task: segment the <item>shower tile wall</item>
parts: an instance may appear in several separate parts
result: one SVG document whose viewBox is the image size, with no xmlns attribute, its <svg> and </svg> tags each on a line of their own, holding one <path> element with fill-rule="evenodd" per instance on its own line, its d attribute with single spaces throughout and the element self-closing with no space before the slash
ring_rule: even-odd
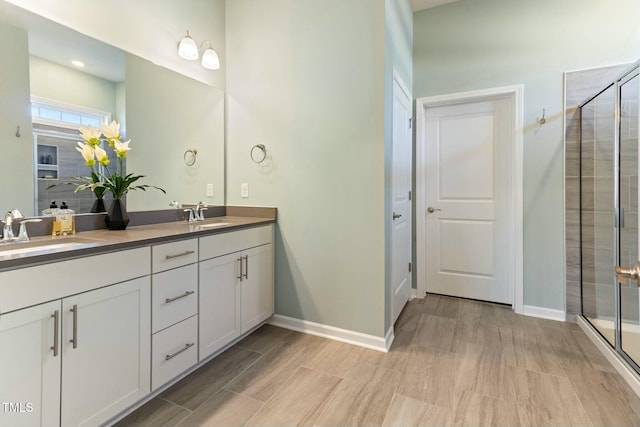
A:
<svg viewBox="0 0 640 427">
<path fill-rule="evenodd" d="M 621 266 L 634 266 L 640 258 L 638 252 L 638 121 L 639 113 L 638 109 L 639 91 L 639 83 L 640 77 L 637 76 L 622 86 L 621 91 L 620 146 L 620 206 L 624 211 L 624 221 L 620 230 L 621 250 Z M 621 286 L 621 317 L 624 324 L 639 325 L 639 289 L 635 281 L 630 281 L 628 286 Z M 636 350 L 640 350 L 639 345 Z"/>
<path fill-rule="evenodd" d="M 90 190 L 74 193 L 75 185 L 58 185 L 52 188 L 48 188 L 49 186 L 66 182 L 79 182 L 72 177 L 87 176 L 90 172 L 81 156 L 76 149 L 77 143 L 80 139 L 76 132 L 65 136 L 66 130 L 52 126 L 36 125 L 36 129 L 57 132 L 64 136 L 54 136 L 42 135 L 38 137 L 37 143 L 50 146 L 57 147 L 57 153 L 58 179 L 37 179 L 38 194 L 37 209 L 38 213 L 49 207 L 50 201 L 55 200 L 59 206 L 62 201 L 67 201 L 69 208 L 79 213 L 85 213 L 89 212 L 95 200 L 94 194 Z M 118 160 L 112 150 L 107 150 L 113 168 Z"/>
<path fill-rule="evenodd" d="M 614 233 L 615 221 L 614 213 L 615 199 L 614 187 L 615 183 L 614 176 L 616 170 L 615 149 L 615 86 L 612 85 L 583 107 L 581 119 L 581 209 L 582 244 L 581 248 L 582 274 L 582 310 L 584 315 L 590 318 L 613 320 L 615 313 L 615 295 L 614 266 L 616 262 L 616 242 Z"/>
<path fill-rule="evenodd" d="M 593 195 L 605 188 L 610 188 L 609 195 L 613 198 L 613 174 L 606 170 L 613 155 L 604 139 L 607 133 L 612 131 L 613 122 L 608 130 L 603 122 L 597 131 L 594 108 L 592 125 L 587 131 L 588 148 L 583 153 L 584 168 L 588 171 L 593 171 L 583 181 L 583 190 L 590 190 L 591 197 L 583 197 L 583 207 L 587 207 L 584 217 L 583 239 L 591 244 L 586 245 L 583 257 L 585 279 L 590 285 L 585 288 L 585 308 L 602 315 L 609 312 L 611 298 L 603 296 L 610 291 L 605 286 L 610 286 L 613 264 L 610 256 L 612 240 L 612 213 L 613 199 L 606 196 L 597 197 Z M 627 64 L 618 66 L 565 73 L 565 201 L 566 235 L 566 312 L 569 317 L 575 316 L 581 313 L 580 272 L 581 268 L 580 237 L 580 123 L 578 105 L 611 82 L 627 68 Z M 605 287 L 597 285 L 601 281 Z M 596 301 L 601 301 L 599 307 Z"/>
</svg>

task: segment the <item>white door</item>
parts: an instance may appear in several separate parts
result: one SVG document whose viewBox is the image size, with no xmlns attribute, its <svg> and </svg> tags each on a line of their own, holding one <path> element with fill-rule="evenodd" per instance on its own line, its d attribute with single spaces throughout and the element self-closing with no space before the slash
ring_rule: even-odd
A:
<svg viewBox="0 0 640 427">
<path fill-rule="evenodd" d="M 412 252 L 411 247 L 411 199 L 410 194 L 411 188 L 412 140 L 411 123 L 412 111 L 411 98 L 396 74 L 394 76 L 393 95 L 392 151 L 392 242 L 391 255 L 392 301 L 391 306 L 393 323 L 394 323 L 411 295 L 411 272 L 410 265 Z"/>
<path fill-rule="evenodd" d="M 241 289 L 241 333 L 244 333 L 262 322 L 274 313 L 274 287 L 272 253 L 272 246 L 269 244 L 253 248 L 242 252 L 243 267 L 240 287 Z"/>
<path fill-rule="evenodd" d="M 231 254 L 199 262 L 199 361 L 207 357 L 241 334 L 239 315 L 240 311 L 240 284 L 239 280 L 241 275 L 240 266 L 242 261 L 241 252 Z"/>
<path fill-rule="evenodd" d="M 130 406 L 144 397 L 150 392 L 151 315 L 150 310 L 150 278 L 147 276 L 63 299 L 61 426 L 86 426 L 102 424 L 114 415 Z"/>
<path fill-rule="evenodd" d="M 513 99 L 507 97 L 426 108 L 425 121 L 425 196 L 426 260 L 426 292 L 511 304 L 513 300 L 511 279 L 513 246 L 511 235 L 513 203 L 510 160 L 514 139 Z"/>
<path fill-rule="evenodd" d="M 0 427 L 41 426 L 54 426 L 59 424 L 60 392 L 60 306 L 60 300 L 0 315 Z"/>
</svg>

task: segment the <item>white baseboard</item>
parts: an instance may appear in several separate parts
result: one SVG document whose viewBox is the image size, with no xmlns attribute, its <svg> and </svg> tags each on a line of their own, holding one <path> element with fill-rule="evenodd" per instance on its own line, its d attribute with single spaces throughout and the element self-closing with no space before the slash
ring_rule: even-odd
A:
<svg viewBox="0 0 640 427">
<path fill-rule="evenodd" d="M 601 336 L 595 331 L 591 325 L 580 316 L 578 316 L 577 323 L 594 344 L 617 371 L 625 380 L 638 396 L 640 396 L 640 376 L 633 371 L 607 343 L 605 343 Z"/>
<path fill-rule="evenodd" d="M 394 337 L 393 332 L 393 327 L 389 330 L 384 338 L 344 329 L 322 324 L 281 315 L 275 314 L 266 322 L 272 325 L 305 333 L 335 340 L 383 352 L 388 352 Z"/>
<path fill-rule="evenodd" d="M 562 321 L 563 322 L 567 320 L 565 311 L 561 310 L 551 309 L 535 306 L 523 305 L 523 314 L 527 316 L 535 317 L 558 321 Z"/>
<path fill-rule="evenodd" d="M 387 332 L 385 336 L 385 350 L 387 353 L 390 349 L 393 342 L 395 338 L 393 325 L 392 325 Z"/>
</svg>

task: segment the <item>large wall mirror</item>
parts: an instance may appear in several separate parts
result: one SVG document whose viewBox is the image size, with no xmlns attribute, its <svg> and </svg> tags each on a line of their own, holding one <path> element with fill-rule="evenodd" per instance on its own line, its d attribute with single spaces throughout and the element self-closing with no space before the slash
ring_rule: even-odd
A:
<svg viewBox="0 0 640 427">
<path fill-rule="evenodd" d="M 79 139 L 77 129 L 82 124 L 93 125 L 104 119 L 118 120 L 125 138 L 132 139 L 126 165 L 127 172 L 146 175 L 142 182 L 164 188 L 167 194 L 155 190 L 128 193 L 127 206 L 130 211 L 168 209 L 171 200 L 183 204 L 202 201 L 210 205 L 224 205 L 224 95 L 222 91 L 85 36 L 51 21 L 4 2 L 0 2 L 0 125 L 0 214 L 16 207 L 26 215 L 36 215 L 53 200 L 67 200 L 70 207 L 80 213 L 89 212 L 94 196 L 89 192 L 73 193 L 73 186 L 58 185 L 73 176 L 86 176 L 89 172 L 75 146 Z M 76 66 L 71 61 L 81 61 L 85 67 Z"/>
</svg>

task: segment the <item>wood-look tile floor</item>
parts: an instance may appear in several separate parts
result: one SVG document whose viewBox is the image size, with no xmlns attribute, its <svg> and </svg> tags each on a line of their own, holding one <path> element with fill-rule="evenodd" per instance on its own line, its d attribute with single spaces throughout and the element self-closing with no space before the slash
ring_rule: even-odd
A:
<svg viewBox="0 0 640 427">
<path fill-rule="evenodd" d="M 488 304 L 433 295 L 410 301 L 395 325 L 395 340 L 388 354 L 267 325 L 261 328 L 121 421 L 117 426 L 403 426 L 640 426 L 640 400 L 576 324 L 558 322 L 516 315 L 509 308 Z"/>
</svg>

